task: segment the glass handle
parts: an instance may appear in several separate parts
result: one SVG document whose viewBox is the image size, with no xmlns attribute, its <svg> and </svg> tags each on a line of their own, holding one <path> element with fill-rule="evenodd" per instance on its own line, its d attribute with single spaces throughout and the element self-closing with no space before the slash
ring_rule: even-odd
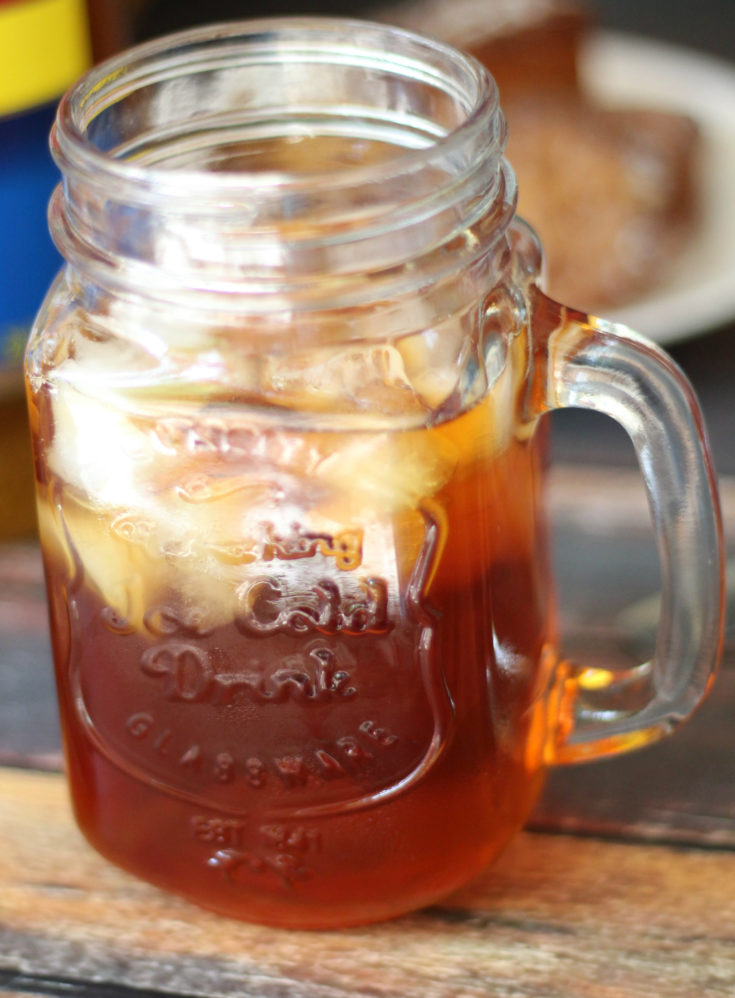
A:
<svg viewBox="0 0 735 998">
<path fill-rule="evenodd" d="M 646 744 L 670 732 L 692 712 L 711 684 L 721 649 L 724 619 L 724 565 L 722 527 L 715 475 L 699 407 L 690 384 L 669 356 L 630 329 L 563 307 L 534 287 L 531 293 L 533 339 L 535 347 L 530 396 L 531 408 L 538 413 L 571 406 L 604 412 L 621 424 L 631 437 L 646 489 L 660 559 L 662 583 L 661 608 L 653 661 L 623 672 L 562 663 L 555 696 L 556 736 L 549 750 L 549 762 L 562 763 L 602 756 Z"/>
</svg>

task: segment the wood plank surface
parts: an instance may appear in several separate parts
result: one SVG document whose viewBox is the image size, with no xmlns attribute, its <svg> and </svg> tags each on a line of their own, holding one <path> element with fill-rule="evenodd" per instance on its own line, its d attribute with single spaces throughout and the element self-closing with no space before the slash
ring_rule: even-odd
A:
<svg viewBox="0 0 735 998">
<path fill-rule="evenodd" d="M 134 880 L 99 858 L 82 840 L 70 816 L 63 779 L 59 775 L 0 769 L 0 842 L 0 990 L 46 995 L 95 994 L 119 998 L 147 989 L 153 993 L 270 998 L 482 998 L 702 998 L 735 994 L 735 854 L 728 851 L 622 844 L 558 835 L 522 833 L 494 868 L 437 907 L 383 925 L 326 933 L 287 932 L 218 918 Z"/>
</svg>

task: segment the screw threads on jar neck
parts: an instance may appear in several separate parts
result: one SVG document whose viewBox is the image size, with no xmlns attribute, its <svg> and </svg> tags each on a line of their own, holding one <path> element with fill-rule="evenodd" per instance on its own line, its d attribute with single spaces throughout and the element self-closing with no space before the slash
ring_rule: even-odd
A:
<svg viewBox="0 0 735 998">
<path fill-rule="evenodd" d="M 247 22 L 191 31 L 144 45 L 91 71 L 62 100 L 51 144 L 65 181 L 52 200 L 51 227 L 58 246 L 70 263 L 106 289 L 202 303 L 216 296 L 219 307 L 261 311 L 355 305 L 409 292 L 494 254 L 514 213 L 516 183 L 503 155 L 505 125 L 493 81 L 477 62 L 442 44 L 389 27 L 354 21 L 306 18 Z"/>
</svg>

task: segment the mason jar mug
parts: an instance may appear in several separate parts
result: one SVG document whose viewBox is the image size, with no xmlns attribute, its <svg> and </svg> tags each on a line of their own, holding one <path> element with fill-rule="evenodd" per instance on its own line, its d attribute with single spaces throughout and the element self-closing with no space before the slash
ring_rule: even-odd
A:
<svg viewBox="0 0 735 998">
<path fill-rule="evenodd" d="M 534 235 L 514 214 L 516 181 L 503 155 L 505 128 L 494 83 L 478 62 L 440 43 L 385 26 L 329 19 L 262 20 L 200 29 L 149 43 L 93 69 L 62 99 L 51 143 L 64 180 L 51 200 L 51 230 L 67 264 L 46 297 L 28 346 L 27 381 L 38 484 L 38 508 L 68 777 L 78 825 L 100 853 L 143 878 L 221 913 L 283 926 L 328 927 L 384 918 L 432 902 L 484 868 L 524 822 L 549 765 L 614 752 L 657 739 L 688 715 L 708 686 L 719 650 L 722 621 L 722 557 L 714 477 L 695 400 L 685 379 L 662 351 L 634 334 L 555 303 L 540 290 L 541 255 Z M 556 634 L 544 501 L 547 412 L 576 405 L 611 414 L 629 431 L 638 453 L 662 560 L 663 598 L 656 656 L 631 677 L 564 665 Z"/>
</svg>

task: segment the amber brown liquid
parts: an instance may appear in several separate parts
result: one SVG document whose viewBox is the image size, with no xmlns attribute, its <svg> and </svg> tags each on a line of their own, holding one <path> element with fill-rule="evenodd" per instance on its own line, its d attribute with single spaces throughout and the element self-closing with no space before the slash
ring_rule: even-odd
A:
<svg viewBox="0 0 735 998">
<path fill-rule="evenodd" d="M 539 787 L 545 731 L 545 651 L 551 632 L 543 517 L 538 513 L 542 449 L 538 441 L 508 438 L 499 449 L 477 446 L 489 415 L 484 403 L 432 429 L 402 430 L 455 457 L 438 490 L 415 508 L 397 508 L 382 518 L 383 579 L 348 546 L 339 553 L 335 539 L 303 531 L 285 539 L 272 531 L 248 554 L 218 551 L 216 565 L 241 558 L 238 611 L 224 619 L 194 600 L 174 569 L 160 585 L 150 581 L 161 557 L 121 530 L 110 558 L 121 557 L 129 536 L 144 593 L 143 604 L 114 604 L 85 560 L 84 544 L 98 532 L 100 545 L 110 538 L 111 513 L 96 516 L 91 499 L 56 477 L 40 459 L 40 509 L 50 598 L 53 641 L 69 779 L 78 823 L 95 848 L 139 876 L 223 914 L 290 927 L 329 927 L 380 919 L 430 903 L 483 869 L 525 820 Z M 54 433 L 47 398 L 36 397 L 38 435 Z M 182 547 L 181 574 L 193 558 Z M 314 446 L 331 447 L 324 435 L 314 435 Z M 213 500 L 211 531 L 216 533 L 217 499 Z M 229 456 L 229 473 L 235 475 L 239 458 Z"/>
</svg>

